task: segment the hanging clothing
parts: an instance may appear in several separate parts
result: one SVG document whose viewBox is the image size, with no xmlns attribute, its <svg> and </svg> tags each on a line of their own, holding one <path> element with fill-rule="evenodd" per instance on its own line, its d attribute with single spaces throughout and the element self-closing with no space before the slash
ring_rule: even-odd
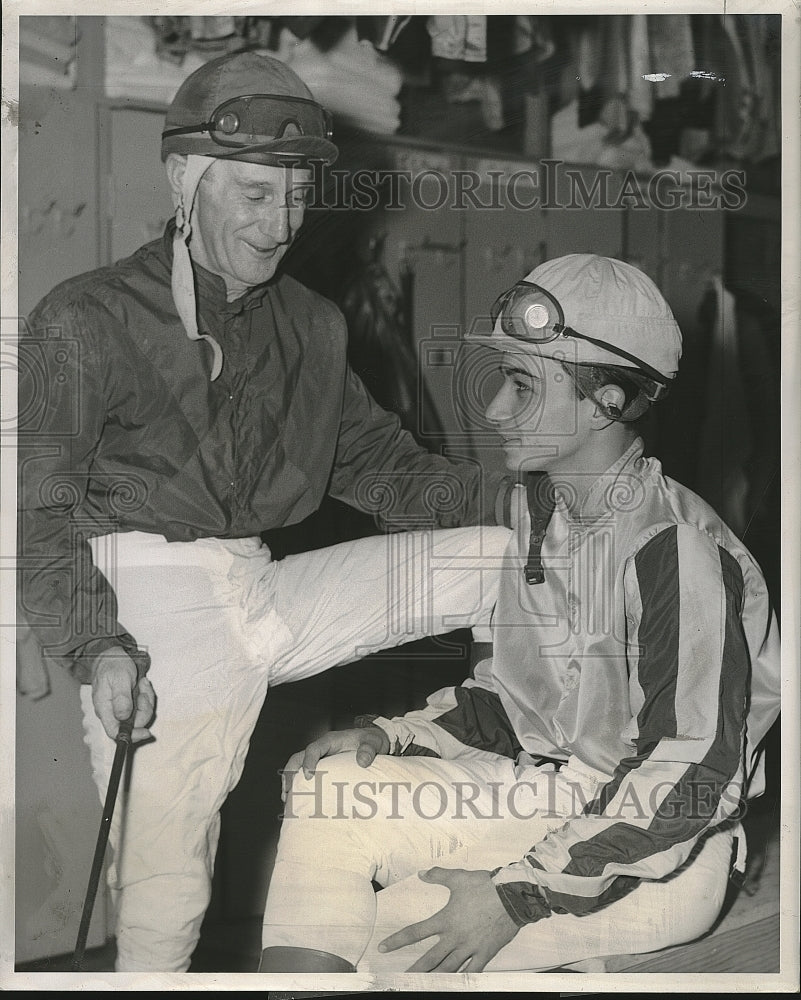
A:
<svg viewBox="0 0 801 1000">
<path fill-rule="evenodd" d="M 655 99 L 674 98 L 679 95 L 681 82 L 689 77 L 696 66 L 690 14 L 661 14 L 647 17 L 650 67 L 649 74 L 667 74 L 665 81 L 654 81 L 652 85 Z"/>
<path fill-rule="evenodd" d="M 727 76 L 727 86 L 732 82 L 734 98 L 730 103 L 729 116 L 730 120 L 726 151 L 736 159 L 745 158 L 754 126 L 754 94 L 750 63 L 742 35 L 743 27 L 737 15 L 719 15 L 728 43 L 729 78 Z"/>
<path fill-rule="evenodd" d="M 626 93 L 628 86 L 628 44 L 629 24 L 628 17 L 621 15 L 613 15 L 603 18 L 603 24 L 605 35 L 605 57 L 604 82 L 608 96 L 620 96 Z"/>
<path fill-rule="evenodd" d="M 695 67 L 695 56 L 690 15 L 632 15 L 629 19 L 629 102 L 644 121 L 651 117 L 655 101 L 661 98 L 674 98 L 678 96 L 682 80 L 687 79 Z M 665 79 L 653 79 L 662 75 Z"/>
<path fill-rule="evenodd" d="M 401 33 L 411 20 L 411 16 L 360 16 L 355 19 L 357 33 L 360 40 L 369 41 L 379 52 L 386 52 L 394 45 Z"/>
<path fill-rule="evenodd" d="M 769 51 L 771 19 L 763 15 L 741 15 L 739 21 L 744 48 L 749 60 L 752 101 L 752 115 L 750 135 L 743 153 L 746 159 L 756 162 L 778 155 L 780 145 L 778 123 L 778 112 L 780 105 L 778 98 L 780 88 L 774 89 L 774 68 L 782 63 L 777 52 L 772 59 Z"/>
<path fill-rule="evenodd" d="M 487 18 L 482 15 L 469 16 L 463 15 L 433 15 L 428 17 L 427 28 L 431 39 L 432 55 L 437 58 L 452 60 L 461 60 L 469 62 L 485 62 L 487 58 Z"/>
<path fill-rule="evenodd" d="M 380 406 L 398 415 L 404 428 L 420 439 L 421 407 L 425 413 L 423 424 L 430 445 L 429 429 L 440 437 L 444 437 L 433 406 L 424 387 L 412 341 L 409 319 L 409 302 L 404 302 L 401 291 L 394 283 L 380 259 L 382 240 L 373 237 L 368 248 L 369 257 L 365 265 L 347 287 L 339 303 L 348 325 L 348 357 L 351 365 Z"/>
<path fill-rule="evenodd" d="M 392 134 L 399 129 L 401 108 L 398 97 L 403 83 L 402 73 L 398 66 L 368 43 L 359 40 L 355 23 L 350 23 L 331 45 L 323 48 L 311 36 L 301 41 L 292 38 L 283 60 L 297 73 L 312 92 L 323 96 L 325 105 L 334 117 L 335 123 L 346 124 L 378 134 Z"/>
<path fill-rule="evenodd" d="M 606 96 L 605 88 L 602 83 L 603 67 L 602 18 L 587 18 L 578 33 L 577 44 L 578 108 L 578 127 L 583 128 L 598 121 Z"/>
<path fill-rule="evenodd" d="M 190 34 L 194 44 L 211 44 L 230 37 L 237 33 L 237 19 L 231 16 L 192 16 L 188 18 Z"/>
<path fill-rule="evenodd" d="M 648 45 L 648 19 L 645 14 L 630 16 L 629 53 L 629 78 L 627 91 L 629 104 L 639 115 L 642 120 L 647 120 L 650 116 L 653 104 L 653 90 L 651 84 L 644 78 L 649 71 L 650 63 Z"/>
<path fill-rule="evenodd" d="M 749 490 L 747 467 L 753 444 L 753 439 L 739 350 L 735 297 L 725 288 L 721 276 L 712 279 L 710 293 L 713 304 L 705 416 L 700 432 L 698 491 L 721 515 L 737 536 L 741 537 L 747 525 L 747 502 Z"/>
<path fill-rule="evenodd" d="M 602 68 L 602 24 L 600 18 L 588 18 L 579 31 L 577 43 L 577 65 L 580 89 L 585 90 L 591 89 L 598 83 Z"/>
<path fill-rule="evenodd" d="M 290 16 L 277 19 L 285 26 L 299 39 L 306 39 L 316 30 L 321 26 L 326 19 L 324 16 Z"/>
</svg>

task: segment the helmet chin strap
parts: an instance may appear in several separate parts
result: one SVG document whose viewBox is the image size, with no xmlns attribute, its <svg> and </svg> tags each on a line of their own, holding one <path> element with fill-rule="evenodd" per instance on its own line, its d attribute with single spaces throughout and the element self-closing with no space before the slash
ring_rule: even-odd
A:
<svg viewBox="0 0 801 1000">
<path fill-rule="evenodd" d="M 191 233 L 191 216 L 198 185 L 203 175 L 215 160 L 211 157 L 188 154 L 175 216 L 176 229 L 173 241 L 173 259 L 171 281 L 174 302 L 188 337 L 192 340 L 204 340 L 211 346 L 213 353 L 211 381 L 216 380 L 221 373 L 223 362 L 222 348 L 212 336 L 199 333 L 194 278 L 188 244 Z"/>
</svg>

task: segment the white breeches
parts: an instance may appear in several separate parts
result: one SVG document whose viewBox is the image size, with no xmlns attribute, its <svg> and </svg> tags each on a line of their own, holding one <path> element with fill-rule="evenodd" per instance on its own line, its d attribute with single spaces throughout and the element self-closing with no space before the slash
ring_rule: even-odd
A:
<svg viewBox="0 0 801 1000">
<path fill-rule="evenodd" d="M 420 880 L 416 873 L 435 866 L 489 871 L 522 858 L 528 849 L 590 802 L 598 785 L 608 779 L 573 759 L 557 773 L 552 766 L 516 768 L 513 761 L 499 757 L 494 761 L 471 759 L 469 751 L 461 759 L 379 756 L 367 770 L 358 766 L 351 752 L 323 758 L 311 780 L 296 773 L 286 807 L 277 859 L 268 894 L 262 945 L 312 948 L 340 956 L 363 972 L 394 975 L 407 971 L 434 943 L 433 939 L 392 952 L 379 953 L 377 945 L 395 931 L 433 915 L 448 902 L 448 888 Z M 647 952 L 697 938 L 709 929 L 722 908 L 732 853 L 732 830 L 723 830 L 708 836 L 697 855 L 674 875 L 661 881 L 644 881 L 625 897 L 583 917 L 560 913 L 524 927 L 487 967 L 486 972 L 543 970 L 601 956 Z M 373 881 L 386 888 L 375 893 Z"/>
<path fill-rule="evenodd" d="M 91 540 L 95 562 L 111 582 L 118 599 L 120 622 L 151 655 L 150 677 L 158 700 L 152 742 L 137 747 L 117 802 L 110 837 L 113 859 L 108 876 L 117 909 L 118 971 L 183 971 L 188 968 L 208 903 L 220 823 L 219 810 L 242 773 L 250 739 L 269 686 L 305 678 L 376 651 L 427 636 L 487 623 L 496 598 L 501 557 L 511 534 L 504 528 L 483 527 L 377 536 L 272 562 L 268 548 L 255 539 L 168 543 L 160 536 L 138 533 L 114 534 Z M 114 749 L 93 711 L 90 686 L 81 688 L 85 734 L 101 799 L 105 796 Z"/>
</svg>

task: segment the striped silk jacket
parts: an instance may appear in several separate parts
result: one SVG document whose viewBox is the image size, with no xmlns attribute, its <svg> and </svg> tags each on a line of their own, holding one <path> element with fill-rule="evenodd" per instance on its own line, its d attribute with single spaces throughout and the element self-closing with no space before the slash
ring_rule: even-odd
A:
<svg viewBox="0 0 801 1000">
<path fill-rule="evenodd" d="M 761 571 L 746 549 L 704 501 L 663 474 L 658 460 L 643 457 L 643 442 L 638 439 L 606 474 L 596 479 L 581 504 L 567 503 L 540 474 L 517 488 L 522 517 L 509 547 L 494 621 L 492 654 L 462 686 L 435 692 L 423 709 L 392 720 L 376 719 L 389 735 L 394 753 L 435 755 L 446 758 L 504 755 L 522 766 L 547 759 L 557 763 L 575 759 L 605 776 L 593 801 L 583 804 L 562 828 L 533 845 L 525 857 L 495 872 L 494 881 L 511 914 L 521 923 L 537 920 L 555 909 L 581 914 L 633 888 L 640 879 L 661 879 L 682 866 L 706 831 L 741 815 L 744 798 L 764 792 L 761 742 L 779 713 L 780 667 L 778 631 Z"/>
</svg>

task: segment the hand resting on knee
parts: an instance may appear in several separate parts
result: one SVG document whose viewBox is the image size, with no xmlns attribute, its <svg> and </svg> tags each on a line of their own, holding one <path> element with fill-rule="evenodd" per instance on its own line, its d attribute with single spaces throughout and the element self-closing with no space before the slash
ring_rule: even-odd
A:
<svg viewBox="0 0 801 1000">
<path fill-rule="evenodd" d="M 340 731 L 331 731 L 309 744 L 306 749 L 295 753 L 288 760 L 282 772 L 282 799 L 285 803 L 291 784 L 293 775 L 302 769 L 307 780 L 311 778 L 319 761 L 325 757 L 346 752 L 355 752 L 357 762 L 361 767 L 368 768 L 378 754 L 388 754 L 391 747 L 386 733 L 379 727 L 371 724 L 363 728 L 356 728 Z"/>
</svg>

